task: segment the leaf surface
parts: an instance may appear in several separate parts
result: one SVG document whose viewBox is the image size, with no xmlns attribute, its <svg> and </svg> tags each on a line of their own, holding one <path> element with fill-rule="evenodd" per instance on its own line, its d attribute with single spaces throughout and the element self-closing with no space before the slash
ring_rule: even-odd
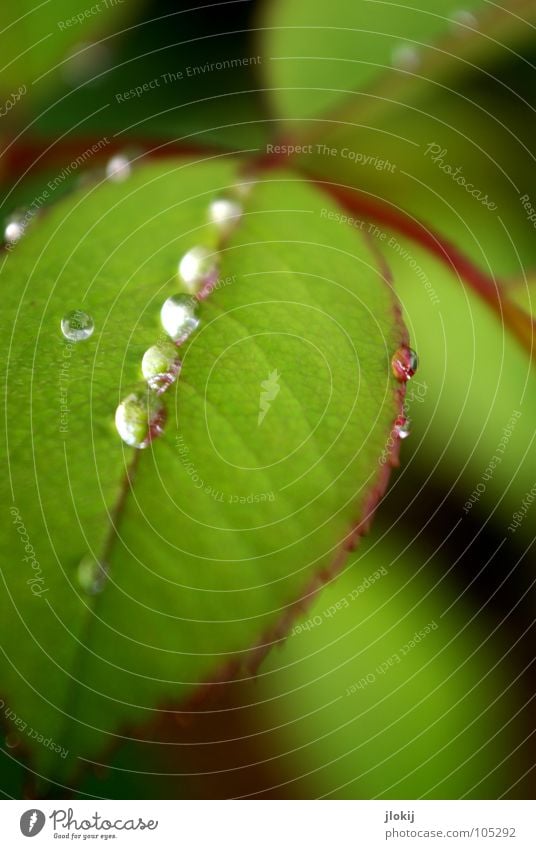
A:
<svg viewBox="0 0 536 849">
<path fill-rule="evenodd" d="M 114 408 L 139 382 L 142 353 L 161 336 L 158 317 L 162 301 L 178 290 L 177 261 L 193 244 L 217 245 L 205 215 L 209 199 L 237 183 L 234 163 L 172 160 L 138 169 L 126 183 L 96 186 L 65 200 L 32 226 L 16 249 L 2 257 L 4 369 L 7 434 L 2 446 L 9 460 L 2 481 L 2 500 L 13 505 L 2 553 L 2 696 L 40 740 L 19 729 L 20 751 L 29 750 L 37 773 L 63 781 L 101 750 L 136 733 L 136 729 L 230 663 L 246 668 L 252 647 L 266 642 L 304 591 L 339 564 L 342 550 L 357 522 L 369 513 L 386 479 L 381 460 L 402 396 L 389 367 L 393 352 L 406 337 L 391 290 L 364 240 L 348 227 L 327 228 L 326 213 L 338 213 L 331 200 L 290 172 L 274 172 L 253 187 L 243 218 L 221 254 L 220 287 L 200 306 L 201 327 L 183 347 L 183 368 L 178 382 L 166 392 L 167 418 L 164 435 L 140 453 L 122 443 L 114 428 Z M 69 345 L 60 333 L 60 319 L 78 307 L 93 315 L 96 332 L 86 341 Z M 108 564 L 108 579 L 100 593 L 88 596 L 77 583 L 78 565 L 88 554 Z M 276 372 L 279 388 L 259 426 L 260 396 Z"/>
</svg>

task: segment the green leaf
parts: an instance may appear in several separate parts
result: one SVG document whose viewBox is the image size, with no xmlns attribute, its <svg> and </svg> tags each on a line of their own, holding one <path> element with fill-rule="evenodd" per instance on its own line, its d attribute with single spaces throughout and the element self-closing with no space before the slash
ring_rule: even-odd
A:
<svg viewBox="0 0 536 849">
<path fill-rule="evenodd" d="M 533 536 L 533 520 L 529 512 L 519 527 L 510 528 L 514 514 L 521 510 L 523 500 L 534 486 L 534 469 L 530 459 L 534 443 L 534 420 L 536 412 L 536 377 L 533 364 L 519 345 L 480 299 L 437 259 L 413 243 L 384 231 L 387 235 L 382 241 L 385 258 L 393 270 L 405 316 L 420 358 L 417 380 L 425 386 L 421 395 L 410 386 L 406 399 L 413 424 L 412 441 L 408 449 L 426 477 L 431 473 L 441 480 L 444 490 L 455 485 L 460 501 L 460 518 L 467 519 L 470 514 L 494 522 L 499 536 L 531 543 Z M 507 309 L 507 298 L 503 292 L 503 305 Z"/>
<path fill-rule="evenodd" d="M 424 224 L 430 232 L 450 241 L 490 277 L 520 275 L 523 265 L 533 264 L 536 258 L 532 226 L 520 197 L 527 193 L 533 200 L 536 186 L 531 175 L 534 158 L 534 144 L 529 132 L 531 108 L 519 100 L 509 107 L 497 91 L 493 102 L 476 89 L 467 89 L 464 93 L 444 92 L 419 103 L 418 107 L 401 107 L 373 127 L 361 127 L 357 118 L 341 126 L 328 125 L 323 141 L 312 144 L 311 154 L 299 157 L 300 167 L 322 180 L 356 189 L 356 207 L 364 203 Z"/>
<path fill-rule="evenodd" d="M 511 45 L 531 40 L 530 18 L 535 14 L 533 6 L 524 0 L 510 5 L 516 8 L 502 9 L 480 0 L 461 12 L 457 0 L 436 0 L 432 8 L 425 1 L 396 3 L 385 0 L 334 0 L 330 5 L 314 0 L 273 0 L 266 4 L 263 20 L 265 52 L 271 59 L 265 70 L 275 112 L 291 122 L 310 117 L 325 116 L 336 107 L 350 108 L 356 115 L 390 106 L 392 98 L 405 100 L 419 94 L 429 80 L 444 80 L 465 74 L 476 66 L 504 56 Z"/>
<path fill-rule="evenodd" d="M 120 30 L 122 23 L 141 6 L 140 0 L 126 3 L 115 2 L 90 4 L 81 0 L 56 0 L 52 3 L 44 2 L 36 3 L 23 0 L 16 4 L 2 4 L 0 11 L 0 31 L 2 35 L 2 83 L 0 88 L 2 99 L 10 96 L 21 87 L 26 89 L 22 98 L 39 96 L 61 78 L 68 78 L 76 84 L 90 61 L 90 45 L 102 41 L 93 52 L 94 58 L 103 56 L 105 34 Z"/>
<path fill-rule="evenodd" d="M 452 15 L 460 9 L 459 3 L 435 3 L 433 9 L 380 2 L 339 0 L 333 5 L 276 3 L 269 18 L 271 26 L 266 35 L 271 62 L 267 67 L 278 112 L 291 120 L 287 128 L 290 144 L 302 145 L 302 152 L 293 157 L 298 167 L 320 179 L 357 189 L 367 202 L 384 202 L 388 208 L 421 221 L 433 232 L 451 240 L 492 277 L 496 275 L 519 275 L 522 265 L 536 262 L 532 227 L 520 198 L 526 193 L 535 204 L 533 111 L 533 91 L 526 81 L 533 65 L 516 52 L 532 32 L 533 5 L 522 3 L 517 11 L 481 3 L 469 9 L 479 23 L 476 31 L 452 24 Z M 407 41 L 420 51 L 420 63 L 413 71 L 386 70 L 392 50 Z M 314 121 L 302 120 L 313 113 Z"/>
<path fill-rule="evenodd" d="M 264 712 L 263 727 L 275 730 L 270 737 L 270 757 L 280 758 L 293 782 L 279 787 L 277 792 L 297 798 L 494 798 L 509 790 L 523 770 L 510 756 L 524 735 L 510 719 L 525 698 L 517 696 L 512 646 L 490 640 L 491 623 L 485 611 L 475 618 L 468 600 L 449 579 L 449 564 L 438 550 L 422 544 L 393 517 L 393 525 L 375 524 L 374 532 L 337 580 L 328 587 L 294 627 L 282 651 L 273 653 L 263 668 L 254 698 Z M 500 764 L 509 757 L 507 770 Z"/>
<path fill-rule="evenodd" d="M 357 522 L 368 516 L 385 483 L 385 448 L 402 395 L 390 369 L 391 355 L 406 337 L 392 294 L 367 246 L 353 229 L 326 225 L 339 210 L 322 193 L 289 172 L 271 172 L 269 180 L 255 184 L 242 220 L 222 253 L 220 286 L 200 307 L 201 327 L 184 347 L 181 378 L 165 395 L 168 412 L 164 435 L 140 453 L 123 445 L 114 429 L 115 406 L 138 384 L 142 353 L 161 336 L 158 317 L 161 303 L 178 289 L 176 261 L 198 242 L 214 248 L 216 236 L 206 222 L 207 204 L 215 194 L 227 191 L 239 179 L 235 163 L 172 160 L 136 170 L 126 183 L 96 186 L 63 202 L 34 224 L 2 264 L 7 433 L 2 443 L 9 464 L 2 478 L 2 500 L 13 505 L 8 533 L 1 538 L 4 587 L 1 629 L 3 694 L 11 708 L 46 744 L 19 730 L 21 749 L 28 748 L 38 774 L 64 780 L 105 748 L 137 734 L 136 729 L 230 664 L 240 669 L 252 662 L 251 647 L 269 643 L 274 629 L 284 628 L 286 612 L 307 586 L 336 568 Z M 89 554 L 108 563 L 108 578 L 101 593 L 88 597 L 77 584 L 78 565 Z M 69 346 L 59 333 L 65 312 L 82 308 L 93 316 L 96 330 L 88 340 Z M 263 383 L 276 371 L 280 389 L 259 426 L 259 406 Z"/>
</svg>

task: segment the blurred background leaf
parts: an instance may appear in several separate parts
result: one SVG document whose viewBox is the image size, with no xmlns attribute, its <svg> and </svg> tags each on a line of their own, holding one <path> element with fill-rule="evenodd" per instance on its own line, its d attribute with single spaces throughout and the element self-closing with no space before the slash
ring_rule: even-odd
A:
<svg viewBox="0 0 536 849">
<path fill-rule="evenodd" d="M 115 195 L 113 188 L 95 190 L 110 152 L 129 148 L 141 166 L 147 155 L 169 155 L 181 146 L 209 157 L 239 150 L 267 165 L 268 143 L 311 144 L 311 152 L 279 160 L 320 183 L 317 191 L 345 190 L 345 201 L 315 194 L 316 201 L 338 211 L 339 220 L 303 221 L 303 232 L 325 244 L 354 243 L 363 232 L 388 263 L 420 363 L 406 400 L 413 431 L 369 542 L 356 553 L 341 578 L 316 599 L 304 595 L 304 622 L 320 616 L 322 625 L 297 632 L 262 664 L 258 682 L 241 671 L 236 682 L 215 686 L 201 706 L 167 702 L 116 749 L 103 751 L 71 792 L 98 797 L 365 797 L 531 797 L 533 758 L 534 521 L 522 505 L 535 482 L 534 445 L 535 385 L 526 349 L 531 347 L 532 323 L 520 325 L 510 303 L 533 315 L 534 226 L 525 199 L 536 208 L 534 178 L 534 3 L 517 0 L 502 9 L 491 3 L 393 3 L 380 0 L 336 0 L 332 3 L 239 0 L 181 10 L 171 3 L 120 4 L 63 31 L 57 23 L 78 13 L 80 4 L 46 3 L 5 18 L 5 99 L 25 83 L 29 90 L 0 120 L 4 214 L 32 204 L 56 180 L 49 203 L 37 204 L 42 214 L 73 189 Z M 1 773 L 4 794 L 31 794 L 31 776 L 12 725 L 7 727 Z M 77 280 L 116 249 L 118 230 L 101 230 L 70 271 Z M 374 671 L 432 619 L 441 623 L 388 674 Z M 388 573 L 331 618 L 323 614 L 384 565 Z M 15 268 L 9 280 L 8 299 L 16 300 L 29 272 Z M 257 270 L 252 249 L 242 244 L 236 274 Z M 140 279 L 136 299 L 171 278 L 162 266 L 164 277 Z M 68 165 L 103 138 L 104 146 L 82 169 Z M 36 246 L 61 213 L 33 222 Z M 293 239 L 300 226 L 289 214 L 276 238 Z M 343 692 L 371 670 L 377 680 L 346 697 Z M 145 240 L 130 240 L 129 264 L 147 253 Z M 10 636 L 22 654 L 27 636 L 20 621 Z M 30 300 L 20 319 L 33 328 L 39 312 Z M 316 259 L 308 248 L 288 259 L 309 266 Z M 93 231 L 89 205 L 74 229 Z M 169 222 L 170 244 L 182 237 L 179 217 Z M 253 215 L 242 238 L 262 239 Z M 32 676 L 19 705 L 33 709 Z M 60 262 L 65 249 L 62 226 L 54 241 Z M 37 375 L 53 397 L 50 368 Z M 476 188 L 476 198 L 453 178 L 453 171 Z M 182 183 L 171 193 L 175 201 L 188 187 Z M 121 338 L 132 330 L 118 319 Z M 50 477 L 46 499 L 57 483 Z M 57 658 L 67 649 L 59 639 Z"/>
</svg>

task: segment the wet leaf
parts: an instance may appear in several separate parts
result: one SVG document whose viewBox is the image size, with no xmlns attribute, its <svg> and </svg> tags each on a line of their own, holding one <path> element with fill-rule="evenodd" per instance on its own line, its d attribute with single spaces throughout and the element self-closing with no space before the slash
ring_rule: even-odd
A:
<svg viewBox="0 0 536 849">
<path fill-rule="evenodd" d="M 202 681 L 252 666 L 287 620 L 304 588 L 337 568 L 357 522 L 369 515 L 386 481 L 385 449 L 400 402 L 400 389 L 390 370 L 391 354 L 406 337 L 392 294 L 363 238 L 349 228 L 327 229 L 326 216 L 338 210 L 324 195 L 289 172 L 274 172 L 253 187 L 242 221 L 222 253 L 219 287 L 200 307 L 201 326 L 181 349 L 183 364 L 179 380 L 164 396 L 168 414 L 163 435 L 142 452 L 126 447 L 113 428 L 116 405 L 139 384 L 142 354 L 162 336 L 158 315 L 163 301 L 178 290 L 177 262 L 196 243 L 214 249 L 216 236 L 206 217 L 209 200 L 239 180 L 235 164 L 172 160 L 135 170 L 127 182 L 94 186 L 64 201 L 31 226 L 20 244 L 2 257 L 4 362 L 7 385 L 7 433 L 1 447 L 9 459 L 2 481 L 4 503 L 11 504 L 10 529 L 3 543 L 2 696 L 21 722 L 19 752 L 28 751 L 37 774 L 64 781 L 115 743 L 138 734 L 135 729 L 193 692 Z M 96 330 L 86 341 L 68 344 L 59 330 L 63 315 L 78 308 L 92 316 Z M 92 594 L 87 594 L 88 557 L 105 566 Z"/>
</svg>

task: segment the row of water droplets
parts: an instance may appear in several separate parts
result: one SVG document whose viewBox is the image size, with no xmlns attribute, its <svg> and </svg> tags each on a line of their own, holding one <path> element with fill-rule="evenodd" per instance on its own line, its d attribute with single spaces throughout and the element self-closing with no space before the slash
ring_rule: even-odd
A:
<svg viewBox="0 0 536 849">
<path fill-rule="evenodd" d="M 418 366 L 418 357 L 415 351 L 407 345 L 402 345 L 396 351 L 391 360 L 391 367 L 394 377 L 401 383 L 405 383 L 412 378 L 416 371 Z M 401 414 L 395 419 L 392 434 L 400 439 L 404 439 L 408 437 L 411 431 L 411 425 L 410 421 L 405 415 Z"/>
<path fill-rule="evenodd" d="M 243 213 L 242 200 L 251 188 L 251 183 L 236 185 L 229 195 L 214 198 L 208 206 L 207 220 L 217 231 L 217 248 L 212 250 L 202 245 L 194 246 L 180 258 L 177 273 L 183 290 L 165 300 L 161 308 L 160 321 L 166 336 L 144 353 L 141 363 L 144 384 L 124 398 L 115 411 L 115 425 L 118 433 L 127 445 L 140 449 L 147 447 L 152 440 L 163 433 L 166 417 L 166 409 L 161 395 L 178 379 L 182 365 L 178 353 L 179 348 L 199 326 L 200 320 L 198 314 L 199 303 L 208 297 L 218 280 L 220 267 L 220 250 L 224 241 L 238 223 Z M 108 564 L 88 553 L 79 563 L 77 573 L 79 585 L 89 595 L 100 593 L 105 585 L 108 575 Z M 62 335 L 71 342 L 81 342 L 90 338 L 94 331 L 94 320 L 88 313 L 79 309 L 68 312 L 61 320 Z M 122 182 L 131 174 L 131 162 L 126 156 L 116 155 L 108 163 L 105 176 L 114 182 Z"/>
<path fill-rule="evenodd" d="M 153 439 L 163 433 L 166 411 L 162 395 L 178 378 L 182 365 L 178 353 L 180 347 L 199 326 L 198 308 L 200 302 L 207 298 L 218 281 L 219 271 L 219 248 L 238 223 L 243 213 L 242 200 L 251 188 L 252 183 L 245 183 L 235 187 L 230 195 L 213 199 L 209 205 L 207 215 L 208 221 L 216 227 L 219 239 L 218 248 L 212 250 L 202 245 L 192 247 L 178 262 L 178 277 L 184 290 L 166 299 L 161 308 L 160 319 L 166 338 L 148 349 L 143 355 L 141 369 L 145 384 L 124 398 L 116 409 L 115 422 L 117 431 L 127 445 L 140 449 L 147 447 Z M 79 584 L 90 594 L 100 592 L 106 581 L 108 569 L 106 564 L 89 555 L 82 559 L 78 568 Z M 94 321 L 88 313 L 78 309 L 68 313 L 61 319 L 61 329 L 65 338 L 72 342 L 79 342 L 90 338 L 94 330 Z M 391 361 L 392 372 L 397 380 L 404 383 L 414 375 L 418 364 L 417 353 L 404 344 L 394 354 Z M 115 155 L 107 164 L 106 177 L 113 182 L 122 182 L 131 174 L 131 162 L 125 155 Z M 401 414 L 394 423 L 393 434 L 404 440 L 410 433 L 410 421 Z"/>
<path fill-rule="evenodd" d="M 421 64 L 421 53 L 417 47 L 409 42 L 396 45 L 391 54 L 391 65 L 398 70 L 410 72 L 416 72 L 419 68 Z M 478 29 L 478 20 L 474 13 L 465 9 L 460 9 L 452 14 L 450 20 L 451 28 L 455 35 L 462 37 L 469 35 L 474 31 Z"/>
<path fill-rule="evenodd" d="M 178 377 L 182 366 L 178 350 L 199 326 L 198 310 L 200 302 L 207 298 L 217 283 L 220 270 L 220 250 L 224 241 L 237 225 L 243 213 L 241 198 L 250 184 L 236 187 L 229 196 L 218 197 L 212 200 L 207 209 L 207 222 L 215 227 L 218 235 L 218 247 L 213 250 L 203 245 L 194 246 L 183 255 L 178 264 L 178 277 L 183 290 L 165 300 L 160 311 L 160 322 L 166 335 L 164 339 L 148 349 L 142 357 L 141 369 L 145 384 L 122 400 L 116 410 L 115 419 L 116 428 L 123 441 L 130 446 L 140 449 L 147 447 L 154 438 L 162 434 L 166 417 L 166 410 L 162 396 Z"/>
</svg>

